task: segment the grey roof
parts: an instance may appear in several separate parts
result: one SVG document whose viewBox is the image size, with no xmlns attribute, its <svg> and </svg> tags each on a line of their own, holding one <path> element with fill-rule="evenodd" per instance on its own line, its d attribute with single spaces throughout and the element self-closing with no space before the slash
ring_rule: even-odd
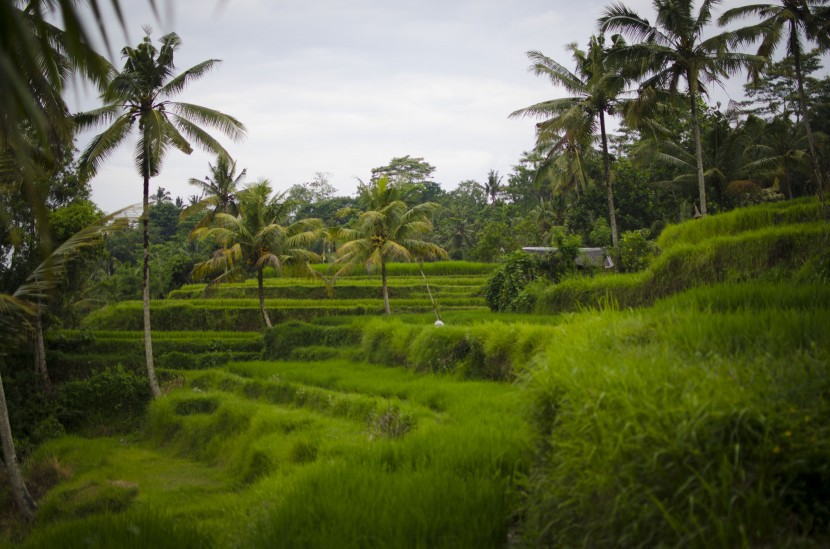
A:
<svg viewBox="0 0 830 549">
<path fill-rule="evenodd" d="M 577 266 L 584 266 L 601 267 L 609 269 L 614 267 L 614 263 L 611 257 L 607 253 L 604 248 L 593 248 L 581 247 L 575 262 Z M 556 252 L 559 248 L 551 247 L 523 247 L 522 250 L 529 253 L 543 254 Z"/>
</svg>

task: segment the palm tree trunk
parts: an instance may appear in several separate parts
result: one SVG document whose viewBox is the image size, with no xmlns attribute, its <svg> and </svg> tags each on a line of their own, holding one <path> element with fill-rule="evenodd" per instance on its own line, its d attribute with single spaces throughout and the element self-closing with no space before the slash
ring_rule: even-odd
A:
<svg viewBox="0 0 830 549">
<path fill-rule="evenodd" d="M 700 212 L 702 216 L 707 216 L 707 211 L 705 181 L 702 154 L 702 147 L 700 129 L 696 99 L 695 87 L 690 81 L 690 93 L 691 111 L 694 135 L 695 143 L 695 150 L 700 204 Z"/>
<path fill-rule="evenodd" d="M 263 272 L 261 268 L 257 269 L 258 292 L 261 314 L 267 328 L 271 328 L 272 325 L 267 313 L 265 303 L 264 289 L 263 276 Z"/>
<path fill-rule="evenodd" d="M 0 377 L 0 438 L 2 442 L 3 459 L 12 489 L 14 500 L 21 514 L 27 521 L 31 521 L 35 516 L 37 506 L 28 491 L 17 461 L 12 435 L 6 400 L 2 382 Z"/>
<path fill-rule="evenodd" d="M 604 114 L 604 110 L 600 110 L 599 114 L 601 133 L 601 137 L 603 152 L 604 177 L 607 194 L 607 198 L 612 242 L 612 246 L 616 247 L 618 244 L 618 233 L 612 187 L 610 169 L 610 160 L 608 150 L 607 137 Z"/>
<path fill-rule="evenodd" d="M 798 90 L 799 106 L 804 124 L 817 188 L 817 194 L 820 200 L 824 203 L 824 180 L 819 163 L 813 134 L 811 129 L 809 112 L 806 103 L 806 96 L 804 91 L 804 87 L 800 52 L 796 50 L 793 54 Z"/>
<path fill-rule="evenodd" d="M 390 317 L 391 311 L 389 300 L 388 292 L 387 279 L 386 262 L 381 259 L 381 266 L 382 288 L 382 295 L 384 300 L 385 314 Z"/>
<path fill-rule="evenodd" d="M 46 361 L 42 319 L 40 306 L 40 302 L 38 299 L 37 308 L 37 313 L 35 319 L 35 368 L 36 372 L 41 378 L 47 390 L 51 391 L 52 386 L 48 374 Z"/>
<path fill-rule="evenodd" d="M 150 278 L 149 259 L 150 255 L 149 244 L 149 167 L 145 166 L 143 193 L 143 311 L 144 337 L 145 348 L 146 366 L 152 397 L 157 399 L 161 394 L 160 389 L 155 375 L 152 346 L 150 312 Z"/>
</svg>

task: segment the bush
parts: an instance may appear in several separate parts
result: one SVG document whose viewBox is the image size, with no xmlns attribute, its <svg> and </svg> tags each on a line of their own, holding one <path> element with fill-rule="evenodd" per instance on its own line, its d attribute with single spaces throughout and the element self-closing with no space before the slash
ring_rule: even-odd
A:
<svg viewBox="0 0 830 549">
<path fill-rule="evenodd" d="M 512 304 L 524 287 L 539 276 L 539 268 L 538 263 L 534 257 L 522 251 L 516 251 L 506 256 L 501 264 L 496 270 L 488 281 L 485 290 L 485 299 L 491 310 L 495 312 L 512 311 Z"/>
<path fill-rule="evenodd" d="M 58 416 L 63 425 L 70 429 L 83 429 L 90 428 L 94 430 L 115 431 L 131 428 L 143 415 L 150 400 L 150 394 L 147 380 L 119 366 L 98 373 L 85 380 L 66 382 L 58 388 L 57 400 L 59 408 Z"/>
<path fill-rule="evenodd" d="M 624 232 L 621 236 L 618 247 L 614 251 L 619 271 L 625 273 L 630 273 L 644 270 L 649 266 L 654 255 L 655 249 L 655 244 L 647 239 L 650 230 L 644 229 L 642 230 Z"/>
</svg>

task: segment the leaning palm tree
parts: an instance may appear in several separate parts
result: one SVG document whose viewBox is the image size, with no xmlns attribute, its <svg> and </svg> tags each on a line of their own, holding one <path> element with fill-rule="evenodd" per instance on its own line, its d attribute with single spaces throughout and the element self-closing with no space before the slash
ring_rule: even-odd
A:
<svg viewBox="0 0 830 549">
<path fill-rule="evenodd" d="M 542 117 L 547 119 L 538 124 L 537 143 L 558 143 L 562 146 L 573 146 L 584 142 L 596 134 L 598 124 L 603 156 L 604 177 L 613 245 L 617 246 L 617 226 L 610 172 L 610 160 L 606 127 L 606 116 L 615 112 L 619 96 L 623 93 L 627 81 L 623 72 L 607 61 L 609 49 L 622 49 L 625 45 L 620 36 L 613 37 L 611 48 L 606 48 L 603 36 L 590 38 L 588 51 L 581 51 L 576 44 L 568 45 L 576 65 L 575 74 L 537 50 L 526 53 L 532 63 L 530 70 L 538 75 L 547 77 L 556 85 L 564 87 L 571 96 L 547 101 L 513 112 L 509 117 Z M 555 134 L 560 140 L 551 139 Z"/>
<path fill-rule="evenodd" d="M 396 259 L 408 261 L 448 257 L 446 251 L 436 244 L 422 240 L 421 236 L 431 231 L 433 227 L 430 217 L 439 209 L 437 204 L 428 202 L 409 208 L 400 198 L 399 188 L 388 184 L 388 180 L 385 176 L 370 184 L 361 186 L 361 198 L 366 208 L 359 216 L 352 227 L 343 233 L 344 242 L 339 249 L 335 264 L 340 265 L 337 275 L 346 273 L 363 264 L 368 268 L 380 268 L 385 314 L 391 315 L 387 281 L 387 262 Z"/>
<path fill-rule="evenodd" d="M 246 169 L 243 169 L 239 175 L 236 174 L 236 162 L 225 155 L 218 155 L 215 165 L 209 164 L 210 174 L 202 180 L 194 178 L 189 179 L 189 183 L 197 187 L 200 191 L 200 199 L 196 201 L 181 213 L 182 220 L 199 212 L 207 210 L 205 215 L 199 223 L 200 226 L 207 226 L 211 224 L 213 217 L 218 213 L 222 213 L 234 215 L 238 213 L 237 209 L 236 194 L 239 190 L 239 186 L 246 175 Z"/>
<path fill-rule="evenodd" d="M 261 316 L 266 327 L 273 327 L 265 306 L 263 271 L 268 266 L 280 272 L 287 268 L 308 276 L 315 276 L 316 272 L 311 269 L 310 262 L 320 261 L 320 257 L 309 249 L 320 236 L 322 221 L 318 219 L 307 219 L 284 225 L 289 209 L 283 200 L 284 193 L 271 197 L 272 191 L 268 180 L 261 180 L 237 194 L 238 214 L 216 213 L 210 227 L 197 227 L 191 234 L 191 239 L 214 239 L 221 247 L 210 259 L 194 266 L 192 277 L 196 280 L 219 273 L 209 284 L 213 285 L 243 278 L 252 271 L 256 272 Z"/>
<path fill-rule="evenodd" d="M 100 223 L 86 228 L 71 237 L 58 247 L 38 266 L 29 275 L 13 294 L 0 294 L 0 345 L 6 345 L 23 340 L 28 332 L 39 329 L 40 302 L 45 299 L 53 292 L 67 272 L 67 268 L 72 259 L 83 249 L 99 244 L 106 232 L 126 227 L 126 218 L 116 218 L 124 211 L 119 211 L 103 219 Z M 12 489 L 12 495 L 21 514 L 28 520 L 34 517 L 37 506 L 28 491 L 17 463 L 7 406 L 1 378 L 0 379 L 0 439 L 2 443 L 3 461 Z"/>
<path fill-rule="evenodd" d="M 221 62 L 213 59 L 202 62 L 174 77 L 174 54 L 182 42 L 174 32 L 160 38 L 161 48 L 155 49 L 148 33 L 137 48 L 126 47 L 121 51 L 126 60 L 123 70 L 114 77 L 102 96 L 104 107 L 76 115 L 75 120 L 80 130 L 103 124 L 110 124 L 102 133 L 93 138 L 80 157 L 79 170 L 82 176 L 88 178 L 94 176 L 101 163 L 120 145 L 135 127 L 139 133 L 135 154 L 136 167 L 143 179 L 143 228 L 144 232 L 143 301 L 146 364 L 153 397 L 161 395 L 154 371 L 150 321 L 149 252 L 149 182 L 151 177 L 158 175 L 167 152 L 172 147 L 188 154 L 192 153 L 191 141 L 216 154 L 228 154 L 218 141 L 203 129 L 202 125 L 216 128 L 233 139 L 244 137 L 245 129 L 242 123 L 230 116 L 206 107 L 169 100 L 191 82 L 203 76 Z"/>
<path fill-rule="evenodd" d="M 819 163 L 815 141 L 810 122 L 810 110 L 807 104 L 804 85 L 803 59 L 805 55 L 803 39 L 814 40 L 826 48 L 830 41 L 829 30 L 827 0 L 782 0 L 776 4 L 757 4 L 739 7 L 728 10 L 720 17 L 719 24 L 726 25 L 737 19 L 747 17 L 758 17 L 762 21 L 731 33 L 733 46 L 738 46 L 761 41 L 756 54 L 769 59 L 782 41 L 786 44 L 787 53 L 793 60 L 798 92 L 798 101 L 801 118 L 806 134 L 816 184 L 817 194 L 823 201 L 824 193 L 824 178 Z"/>
<path fill-rule="evenodd" d="M 667 90 L 673 95 L 678 95 L 681 80 L 685 82 L 689 101 L 695 146 L 695 158 L 701 215 L 706 215 L 707 208 L 698 100 L 707 93 L 707 86 L 720 83 L 722 79 L 733 75 L 743 69 L 750 68 L 761 61 L 759 57 L 728 51 L 724 34 L 704 39 L 704 34 L 712 20 L 712 10 L 721 0 L 703 0 L 695 13 L 694 0 L 652 0 L 656 15 L 654 25 L 619 2 L 606 7 L 598 23 L 601 31 L 619 31 L 636 41 L 611 55 L 611 60 L 639 73 L 644 79 L 641 83 L 641 92 L 648 94 L 650 89 Z"/>
</svg>

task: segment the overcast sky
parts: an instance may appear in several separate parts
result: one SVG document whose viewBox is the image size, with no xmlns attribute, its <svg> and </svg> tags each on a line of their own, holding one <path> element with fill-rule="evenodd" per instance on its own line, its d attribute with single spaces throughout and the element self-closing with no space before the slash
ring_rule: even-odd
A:
<svg viewBox="0 0 830 549">
<path fill-rule="evenodd" d="M 137 45 L 143 37 L 142 25 L 152 26 L 154 40 L 173 30 L 184 41 L 174 60 L 179 71 L 212 57 L 224 63 L 179 95 L 177 99 L 217 109 L 240 119 L 248 127 L 247 139 L 238 143 L 221 140 L 241 168 L 248 168 L 247 183 L 267 177 L 278 191 L 312 179 L 315 172 L 327 172 L 340 194 L 349 195 L 356 191 L 356 178 L 369 179 L 371 168 L 387 164 L 391 158 L 406 155 L 421 157 L 437 168 L 433 178 L 449 191 L 466 178 L 484 181 L 490 168 L 506 176 L 524 151 L 533 148 L 534 120 L 507 119 L 509 112 L 565 93 L 528 72 L 527 50 L 538 50 L 574 69 L 564 45 L 576 41 L 583 49 L 607 0 L 408 0 L 224 0 L 160 0 L 160 22 L 152 13 L 146 0 L 123 0 L 130 42 L 119 29 L 111 32 L 116 67 L 124 66 L 118 51 L 124 44 Z M 92 183 L 93 199 L 106 212 L 141 201 L 141 180 L 132 161 L 133 142 L 128 142 L 104 164 Z M 211 156 L 199 150 L 188 156 L 171 149 L 160 175 L 151 180 L 151 193 L 161 186 L 183 199 L 196 191 L 186 180 L 206 176 Z M 69 99 L 74 112 L 98 106 L 96 94 L 81 91 Z M 647 17 L 652 17 L 651 0 L 626 0 L 625 4 Z M 83 149 L 92 134 L 80 135 L 77 146 Z M 740 99 L 740 82 L 728 87 Z M 746 3 L 726 0 L 721 9 Z M 727 101 L 725 92 L 718 92 L 718 100 Z"/>
</svg>

